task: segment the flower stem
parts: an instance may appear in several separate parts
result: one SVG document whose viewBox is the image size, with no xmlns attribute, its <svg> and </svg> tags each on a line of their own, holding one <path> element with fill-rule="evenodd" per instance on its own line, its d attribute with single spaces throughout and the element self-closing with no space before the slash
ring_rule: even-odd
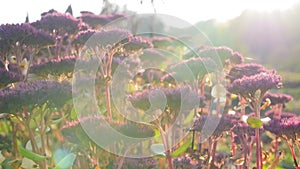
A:
<svg viewBox="0 0 300 169">
<path fill-rule="evenodd" d="M 112 119 L 111 105 L 110 96 L 110 90 L 109 81 L 107 81 L 105 82 L 106 96 L 106 106 L 108 114 L 108 118 L 110 122 Z"/>
<path fill-rule="evenodd" d="M 256 163 L 257 169 L 262 169 L 262 156 L 261 139 L 260 128 L 256 128 L 255 130 L 256 144 Z M 260 101 L 258 101 L 255 106 L 254 108 L 255 108 L 256 117 L 259 119 L 260 119 Z"/>
<path fill-rule="evenodd" d="M 294 152 L 294 145 L 292 144 L 288 144 L 291 151 L 294 162 L 296 169 L 299 169 L 300 167 L 297 162 L 295 150 Z"/>
</svg>

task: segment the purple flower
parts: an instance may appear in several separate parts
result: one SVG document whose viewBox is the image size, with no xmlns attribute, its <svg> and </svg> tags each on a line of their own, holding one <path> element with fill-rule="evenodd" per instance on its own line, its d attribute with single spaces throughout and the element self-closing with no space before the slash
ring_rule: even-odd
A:
<svg viewBox="0 0 300 169">
<path fill-rule="evenodd" d="M 66 101 L 70 99 L 72 95 L 71 90 L 71 85 L 67 82 L 61 82 L 61 83 L 54 81 L 36 81 L 32 82 L 24 83 L 26 82 L 20 82 L 15 88 L 5 89 L 0 91 L 0 109 L 1 113 L 15 113 L 21 111 L 23 107 L 26 107 L 28 111 L 36 106 L 40 106 L 48 102 L 48 106 L 58 108 L 64 105 Z"/>
<path fill-rule="evenodd" d="M 179 88 L 175 88 L 171 89 L 167 88 L 152 89 L 148 89 L 141 92 L 138 92 L 128 98 L 132 105 L 137 108 L 145 111 L 149 109 L 153 103 L 155 107 L 155 102 L 161 102 L 166 100 L 167 107 L 156 107 L 154 108 L 160 109 L 162 108 L 163 110 L 168 107 L 172 110 L 176 112 L 183 111 L 189 112 L 190 111 L 196 107 L 201 107 L 204 105 L 203 100 L 197 93 L 190 88 L 188 87 L 183 87 Z M 163 95 L 163 97 L 160 92 L 158 94 L 157 90 L 161 91 Z M 152 100 L 151 104 L 149 98 L 150 99 Z"/>
<path fill-rule="evenodd" d="M 0 25 L 0 43 L 5 46 L 3 47 L 7 47 L 9 48 L 5 49 L 1 47 L 1 53 L 4 53 L 15 52 L 17 51 L 12 51 L 17 47 L 25 45 L 27 46 L 39 48 L 49 45 L 54 44 L 54 38 L 45 32 L 41 31 L 43 30 L 38 30 L 29 24 L 25 23 L 26 24 L 12 24 Z"/>
<path fill-rule="evenodd" d="M 96 31 L 94 30 L 88 29 L 90 30 L 81 31 L 77 34 L 73 42 L 71 43 L 75 44 L 79 44 L 84 45 L 88 40 Z"/>
<path fill-rule="evenodd" d="M 202 47 L 188 53 L 184 56 L 184 59 L 186 59 L 194 57 L 199 58 L 197 57 L 206 58 L 210 58 L 215 61 L 218 65 L 218 66 L 223 67 L 223 66 L 225 63 L 238 64 L 243 62 L 243 57 L 240 53 L 236 52 L 235 52 L 231 49 L 225 46 L 217 47 L 212 47 L 204 46 L 206 47 Z"/>
<path fill-rule="evenodd" d="M 268 90 L 280 85 L 281 81 L 281 76 L 278 75 L 277 76 L 275 71 L 269 71 L 267 72 L 261 72 L 261 73 L 250 76 L 244 76 L 241 78 L 235 80 L 230 84 L 227 86 L 227 90 L 232 93 L 235 94 L 241 94 L 242 96 L 249 97 L 249 94 L 252 98 L 257 90 L 261 90 L 262 93 L 264 93 Z"/>
<path fill-rule="evenodd" d="M 151 41 L 145 38 L 138 36 L 129 36 L 128 38 L 128 42 L 124 44 L 123 48 L 124 48 L 126 52 L 138 51 L 142 49 L 151 48 L 153 47 L 153 45 Z"/>
<path fill-rule="evenodd" d="M 152 66 L 156 66 L 161 64 L 165 62 L 168 58 L 169 57 L 167 53 L 154 48 L 149 48 L 144 50 L 143 51 L 143 52 L 139 57 L 143 64 L 148 66 L 148 65 Z"/>
<path fill-rule="evenodd" d="M 296 115 L 296 114 L 288 112 L 277 112 L 274 110 L 270 110 L 266 112 L 265 111 L 265 116 L 270 117 L 272 119 L 280 117 L 281 118 L 288 118 L 295 117 Z M 277 113 L 280 113 L 280 116 L 277 115 Z"/>
<path fill-rule="evenodd" d="M 14 83 L 20 81 L 20 77 L 18 73 L 10 71 L 5 70 L 7 69 L 1 68 L 0 69 L 0 86 L 5 86 L 11 83 Z"/>
<path fill-rule="evenodd" d="M 154 48 L 166 48 L 171 46 L 176 45 L 176 41 L 173 39 L 169 37 L 160 36 L 156 36 L 152 38 L 152 42 L 154 46 Z"/>
<path fill-rule="evenodd" d="M 32 65 L 29 72 L 39 75 L 47 76 L 48 74 L 55 75 L 60 75 L 64 73 L 66 74 L 72 72 L 73 72 L 75 63 L 76 63 L 76 58 L 73 56 L 65 56 L 67 57 L 57 59 L 53 59 L 47 62 Z"/>
<path fill-rule="evenodd" d="M 87 24 L 91 27 L 95 29 L 100 28 L 116 19 L 124 17 L 124 15 L 119 14 L 103 15 L 96 15 L 92 13 L 83 13 L 81 17 L 80 17 L 83 22 Z"/>
<path fill-rule="evenodd" d="M 194 119 L 194 123 L 192 128 L 190 129 L 192 130 L 205 132 L 207 132 L 202 130 L 204 126 L 208 127 L 213 126 L 211 127 L 216 127 L 212 134 L 216 137 L 214 138 L 218 138 L 223 132 L 231 130 L 235 125 L 238 121 L 237 117 L 234 115 L 225 114 L 221 116 L 221 117 L 217 115 L 201 115 L 201 116 Z M 204 134 L 205 136 L 205 133 L 201 133 Z M 219 124 L 214 124 L 217 123 Z"/>
<path fill-rule="evenodd" d="M 296 116 L 298 117 L 283 118 L 279 119 L 272 119 L 269 123 L 264 125 L 264 129 L 271 132 L 272 133 L 287 140 L 288 142 L 289 140 L 296 141 L 298 138 L 299 140 L 300 132 L 300 116 Z"/>
<path fill-rule="evenodd" d="M 251 76 L 259 73 L 266 72 L 268 71 L 261 65 L 253 63 L 248 63 L 250 64 L 239 64 L 232 67 L 226 78 L 227 78 L 232 82 L 237 79 L 239 79 L 243 77 L 244 76 Z"/>
<path fill-rule="evenodd" d="M 183 156 L 185 157 L 181 157 L 175 158 L 173 159 L 173 163 L 174 169 L 192 169 L 196 168 L 196 163 L 193 163 L 193 160 L 189 157 L 187 157 Z"/>
<path fill-rule="evenodd" d="M 86 137 L 86 139 L 88 139 L 81 127 L 82 125 L 85 126 L 87 125 L 92 126 L 95 131 L 95 132 L 100 131 L 106 132 L 105 130 L 110 131 L 113 129 L 122 134 L 128 137 L 139 138 L 143 138 L 152 137 L 155 135 L 154 131 L 150 126 L 143 124 L 130 121 L 116 122 L 105 122 L 107 121 L 106 117 L 105 117 L 98 115 L 90 115 L 85 117 L 81 117 L 75 120 L 66 122 L 61 129 L 64 135 L 69 141 L 79 143 L 80 137 Z M 103 134 L 107 134 L 107 138 L 112 137 L 114 136 L 109 134 L 111 133 L 100 133 Z M 75 136 L 74 133 L 78 133 L 79 135 L 75 134 Z M 113 128 L 111 129 L 107 128 L 109 127 Z"/>
<path fill-rule="evenodd" d="M 45 30 L 50 33 L 54 33 L 54 35 L 58 35 L 63 36 L 67 33 L 68 34 L 75 34 L 79 31 L 80 21 L 80 20 L 75 18 L 71 15 L 54 12 L 55 13 L 49 13 L 43 16 L 42 16 L 41 20 L 31 23 L 34 27 Z"/>
<path fill-rule="evenodd" d="M 112 47 L 118 44 L 124 44 L 129 41 L 128 40 L 128 38 L 132 35 L 127 30 L 117 29 L 113 29 L 109 30 L 106 30 L 96 31 L 89 39 L 86 44 L 89 47 L 96 48 L 94 47 L 99 46 L 103 48 L 110 47 Z"/>
<path fill-rule="evenodd" d="M 139 158 L 132 158 L 126 157 L 123 164 L 122 169 L 148 169 L 157 168 L 157 163 L 158 163 L 156 159 L 151 157 L 143 158 L 137 157 Z M 117 164 L 115 164 L 115 168 L 118 168 Z"/>
<path fill-rule="evenodd" d="M 209 58 L 191 58 L 187 60 L 185 60 L 174 65 L 171 65 L 169 69 L 174 73 L 174 78 L 179 81 L 180 80 L 187 81 L 193 81 L 199 78 L 201 79 L 205 76 L 204 75 L 208 73 L 217 71 L 219 69 L 217 65 L 214 61 Z M 189 76 L 191 74 L 194 76 Z"/>
<path fill-rule="evenodd" d="M 286 94 L 278 93 L 269 93 L 269 92 L 265 94 L 263 98 L 263 100 L 270 99 L 271 103 L 271 105 L 275 105 L 280 104 L 284 105 L 286 103 L 292 100 L 294 98 L 291 96 Z"/>
</svg>

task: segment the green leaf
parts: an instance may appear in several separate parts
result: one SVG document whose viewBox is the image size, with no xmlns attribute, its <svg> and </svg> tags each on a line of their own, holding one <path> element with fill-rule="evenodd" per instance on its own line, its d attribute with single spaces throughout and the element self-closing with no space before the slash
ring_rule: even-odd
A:
<svg viewBox="0 0 300 169">
<path fill-rule="evenodd" d="M 29 150 L 27 150 L 21 146 L 18 146 L 18 151 L 19 149 L 20 154 L 27 158 L 36 162 L 40 161 L 45 160 L 48 158 L 45 156 L 40 155 Z"/>
<path fill-rule="evenodd" d="M 76 155 L 72 153 L 71 153 L 67 155 L 63 158 L 63 159 L 59 161 L 54 169 L 65 169 L 70 168 L 73 164 L 76 158 Z"/>
<path fill-rule="evenodd" d="M 194 117 L 194 113 L 195 114 L 193 109 L 185 119 L 183 123 L 183 125 L 186 125 L 191 123 Z"/>
<path fill-rule="evenodd" d="M 52 119 L 50 122 L 51 125 L 60 123 L 61 122 L 66 119 L 67 116 L 68 118 L 68 115 L 66 115 L 62 117 L 57 119 Z"/>
<path fill-rule="evenodd" d="M 165 157 L 166 156 L 164 146 L 163 144 L 152 144 L 150 147 L 151 151 L 156 155 Z"/>
<path fill-rule="evenodd" d="M 172 157 L 176 157 L 181 156 L 185 151 L 186 153 L 186 150 L 190 147 L 192 143 L 192 139 L 190 137 L 186 140 L 182 142 L 184 143 L 176 150 L 171 154 Z"/>
<path fill-rule="evenodd" d="M 248 125 L 253 128 L 260 128 L 263 124 L 263 123 L 259 118 L 255 117 L 251 117 L 253 116 L 249 117 L 248 116 L 247 121 Z"/>
</svg>

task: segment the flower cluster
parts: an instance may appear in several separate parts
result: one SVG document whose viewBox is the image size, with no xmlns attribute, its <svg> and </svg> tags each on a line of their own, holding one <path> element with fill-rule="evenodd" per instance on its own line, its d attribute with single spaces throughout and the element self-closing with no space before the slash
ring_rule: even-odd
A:
<svg viewBox="0 0 300 169">
<path fill-rule="evenodd" d="M 63 36 L 67 33 L 68 34 L 74 34 L 78 32 L 79 30 L 80 22 L 81 24 L 80 20 L 75 18 L 71 15 L 54 12 L 55 13 L 49 13 L 45 15 L 38 21 L 31 23 L 34 27 L 45 30 L 51 34 Z"/>
<path fill-rule="evenodd" d="M 289 95 L 280 93 L 271 93 L 269 92 L 265 94 L 263 100 L 270 99 L 271 103 L 270 105 L 275 105 L 280 104 L 285 105 L 283 104 L 287 103 L 293 99 L 293 97 Z"/>
<path fill-rule="evenodd" d="M 7 71 L 6 69 L 2 68 L 0 68 L 0 86 L 5 86 L 11 83 L 17 82 L 20 81 L 20 77 L 18 73 L 11 71 Z"/>
<path fill-rule="evenodd" d="M 29 72 L 39 75 L 47 76 L 48 74 L 55 75 L 59 75 L 63 73 L 65 73 L 66 74 L 74 71 L 74 66 L 76 62 L 76 58 L 72 56 L 67 56 L 63 58 L 54 59 L 50 60 L 50 61 L 32 65 Z"/>
<path fill-rule="evenodd" d="M 254 63 L 248 63 L 246 64 L 240 64 L 236 65 L 230 69 L 230 71 L 226 77 L 227 78 L 232 82 L 237 79 L 239 79 L 243 77 L 244 76 L 251 76 L 259 73 L 266 72 L 268 71 L 262 66 L 262 65 Z"/>
<path fill-rule="evenodd" d="M 10 50 L 14 50 L 15 47 L 23 47 L 23 45 L 40 48 L 49 45 L 54 44 L 54 38 L 45 32 L 41 30 L 39 30 L 35 28 L 29 24 L 25 23 L 26 24 L 12 24 L 0 25 L 0 39 L 1 46 L 3 45 L 3 51 L 1 47 L 1 53 L 3 53 L 14 52 Z"/>
<path fill-rule="evenodd" d="M 177 157 L 179 158 L 174 158 L 173 163 L 174 169 L 192 169 L 196 168 L 196 162 L 195 165 L 190 157 Z"/>
<path fill-rule="evenodd" d="M 151 41 L 145 38 L 138 36 L 129 36 L 127 41 L 129 41 L 123 45 L 124 50 L 127 52 L 138 51 L 142 49 L 151 48 L 153 47 L 153 45 Z"/>
<path fill-rule="evenodd" d="M 89 41 L 86 42 L 87 47 L 96 48 L 96 46 L 99 46 L 103 48 L 109 47 L 113 47 L 114 45 L 121 44 L 125 44 L 131 35 L 128 31 L 120 29 L 111 29 L 109 30 L 105 30 L 97 31 L 90 37 Z"/>
<path fill-rule="evenodd" d="M 240 53 L 236 52 L 235 52 L 231 49 L 227 47 L 210 47 L 204 46 L 206 47 L 201 47 L 197 49 L 196 48 L 196 53 L 193 51 L 192 51 L 188 53 L 183 57 L 186 59 L 194 57 L 209 58 L 210 58 L 215 61 L 218 65 L 222 67 L 225 63 L 235 64 L 239 64 L 243 62 L 244 61 L 243 57 Z"/>
<path fill-rule="evenodd" d="M 152 89 L 148 89 L 141 92 L 135 93 L 134 95 L 130 96 L 129 95 L 129 100 L 132 104 L 133 106 L 137 108 L 145 111 L 149 109 L 151 106 L 150 98 L 151 96 L 151 101 L 163 102 L 166 98 L 166 103 L 169 108 L 177 112 L 181 110 L 189 112 L 191 110 L 196 107 L 201 107 L 204 105 L 203 100 L 199 95 L 194 92 L 191 88 L 187 87 L 182 87 L 180 88 L 175 88 L 171 89 L 167 88 Z M 161 91 L 164 96 L 163 96 L 155 91 L 157 90 Z"/>
<path fill-rule="evenodd" d="M 266 116 L 272 119 L 279 118 L 279 117 L 282 118 L 287 118 L 296 117 L 296 114 L 289 112 L 277 112 L 278 111 L 272 110 L 268 110 L 270 111 L 265 112 L 265 116 Z M 278 117 L 278 113 L 281 115 L 279 116 Z"/>
<path fill-rule="evenodd" d="M 73 42 L 71 43 L 76 44 L 84 45 L 88 40 L 96 31 L 94 30 L 88 29 L 90 30 L 81 31 L 77 34 Z"/>
<path fill-rule="evenodd" d="M 96 15 L 92 13 L 83 13 L 80 17 L 83 22 L 87 24 L 91 27 L 95 29 L 100 28 L 116 19 L 124 17 L 124 15 L 119 14 L 103 15 Z"/>
<path fill-rule="evenodd" d="M 165 52 L 159 50 L 154 48 L 149 48 L 144 50 L 143 51 L 143 52 L 139 57 L 143 64 L 143 65 L 147 66 L 151 65 L 149 66 L 155 66 L 161 64 L 165 61 L 167 60 L 168 56 Z"/>
<path fill-rule="evenodd" d="M 263 93 L 270 89 L 271 89 L 281 84 L 281 76 L 278 75 L 277 76 L 275 71 L 269 71 L 267 72 L 261 72 L 261 73 L 250 76 L 244 76 L 241 78 L 235 80 L 230 84 L 227 86 L 227 90 L 232 93 L 235 94 L 240 94 L 244 96 L 249 96 L 249 95 L 253 97 L 254 96 L 256 91 L 259 90 Z"/>
<path fill-rule="evenodd" d="M 169 37 L 161 36 L 156 36 L 152 38 L 152 42 L 154 46 L 154 48 L 167 48 L 171 46 L 175 46 L 179 44 L 179 42 Z"/>
<path fill-rule="evenodd" d="M 201 116 L 194 119 L 194 123 L 191 129 L 196 131 L 203 132 L 202 135 L 205 135 L 205 131 L 206 133 L 207 131 L 202 130 L 205 125 L 207 129 L 215 128 L 212 134 L 216 138 L 217 138 L 222 135 L 222 133 L 226 131 L 230 131 L 235 125 L 238 121 L 237 117 L 233 115 L 227 114 L 225 114 L 221 116 L 221 117 L 217 115 L 201 115 Z"/>
<path fill-rule="evenodd" d="M 289 141 L 289 140 L 296 141 L 300 136 L 300 117 L 298 116 L 293 116 L 295 117 L 276 119 L 272 119 L 269 123 L 264 125 L 264 129 L 271 132 L 272 133 Z"/>
<path fill-rule="evenodd" d="M 66 139 L 67 139 L 72 142 L 80 142 L 79 140 L 85 137 L 87 138 L 85 131 L 82 130 L 81 126 L 93 126 L 93 131 L 97 132 L 102 131 L 101 135 L 106 135 L 108 139 L 113 137 L 110 132 L 112 131 L 110 130 L 115 130 L 119 133 L 124 135 L 128 137 L 138 138 L 142 138 L 153 137 L 155 133 L 154 134 L 154 130 L 150 127 L 146 125 L 140 123 L 136 123 L 131 121 L 117 122 L 106 122 L 107 119 L 105 117 L 98 115 L 88 115 L 90 116 L 80 117 L 76 120 L 71 121 L 67 121 L 65 125 L 61 129 Z M 108 140 L 106 141 L 110 142 L 112 141 Z"/>
<path fill-rule="evenodd" d="M 155 168 L 157 167 L 157 163 L 158 163 L 156 159 L 151 157 L 143 158 L 132 158 L 126 157 L 124 160 L 124 162 L 122 166 L 122 169 L 136 169 L 143 168 L 148 169 Z M 118 168 L 118 164 L 115 164 L 115 168 Z"/>
<path fill-rule="evenodd" d="M 21 82 L 15 87 L 10 89 L 0 90 L 0 109 L 1 113 L 15 113 L 20 111 L 24 108 L 30 109 L 36 106 L 40 106 L 44 104 L 44 103 L 48 103 L 49 107 L 60 107 L 64 105 L 66 101 L 70 99 L 72 94 L 71 93 L 71 85 L 67 82 L 61 82 L 61 83 L 54 81 L 37 81 L 33 82 L 28 82 L 30 83 Z"/>
<path fill-rule="evenodd" d="M 204 76 L 205 74 L 217 71 L 219 68 L 216 63 L 212 59 L 208 58 L 191 58 L 170 66 L 170 70 L 174 73 L 173 76 L 177 81 L 193 81 L 199 78 L 200 78 L 200 81 Z M 189 76 L 191 74 L 194 76 Z"/>
</svg>

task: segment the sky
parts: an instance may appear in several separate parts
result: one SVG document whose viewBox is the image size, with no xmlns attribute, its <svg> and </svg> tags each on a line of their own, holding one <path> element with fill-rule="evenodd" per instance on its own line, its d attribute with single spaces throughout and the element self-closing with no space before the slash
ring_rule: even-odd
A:
<svg viewBox="0 0 300 169">
<path fill-rule="evenodd" d="M 212 19 L 216 19 L 221 22 L 229 20 L 240 15 L 244 10 L 248 9 L 261 11 L 284 10 L 291 8 L 293 4 L 300 3 L 300 0 L 154 0 L 154 6 L 157 13 L 167 14 L 179 18 L 192 24 L 200 21 Z M 40 19 L 40 14 L 50 9 L 54 9 L 60 12 L 64 12 L 69 5 L 72 5 L 74 15 L 79 16 L 81 11 L 90 11 L 98 14 L 101 10 L 102 4 L 102 0 L 6 0 L 0 7 L 0 24 L 11 23 L 21 23 L 25 21 L 26 14 L 28 13 L 30 22 L 33 22 Z M 109 1 L 120 5 L 121 6 L 126 5 L 129 10 L 135 11 L 138 13 L 154 13 L 154 9 L 151 3 L 151 0 L 144 0 L 141 5 L 140 0 L 111 0 Z"/>
</svg>

